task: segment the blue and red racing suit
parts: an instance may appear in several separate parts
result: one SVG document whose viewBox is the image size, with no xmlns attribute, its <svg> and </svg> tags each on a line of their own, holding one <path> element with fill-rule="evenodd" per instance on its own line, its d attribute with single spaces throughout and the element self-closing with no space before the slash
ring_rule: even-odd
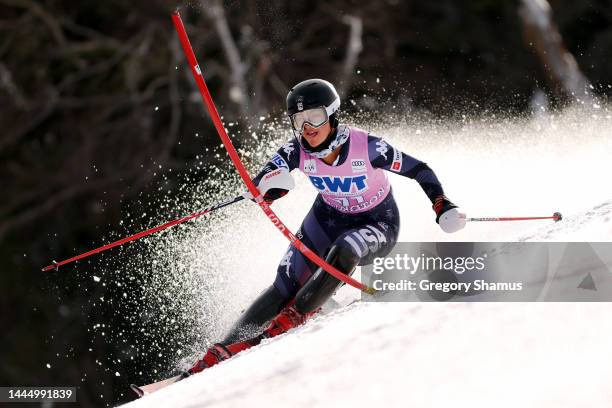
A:
<svg viewBox="0 0 612 408">
<path fill-rule="evenodd" d="M 379 203 L 367 210 L 353 214 L 348 214 L 338 210 L 327 203 L 319 193 L 296 234 L 300 240 L 321 257 L 325 257 L 327 250 L 335 245 L 342 246 L 359 258 L 359 265 L 366 265 L 372 262 L 374 257 L 385 256 L 393 247 L 397 239 L 400 224 L 399 213 L 391 190 Z M 372 168 L 393 172 L 417 181 L 432 203 L 444 193 L 442 187 L 435 174 L 427 164 L 396 149 L 380 137 L 367 134 L 367 160 Z M 318 267 L 293 247 L 289 246 L 278 267 L 274 285 L 285 299 L 292 299 L 313 274 Z M 292 139 L 283 145 L 273 156 L 254 180 L 256 185 L 265 174 L 280 168 L 289 171 L 306 168 L 306 172 L 316 189 L 325 182 L 329 185 L 342 187 L 340 182 L 313 176 L 308 170 L 308 163 L 304 166 L 304 156 L 296 139 Z M 352 136 L 352 132 L 350 137 L 342 146 L 337 159 L 333 166 L 340 166 L 345 163 L 355 162 L 355 157 L 350 157 Z M 311 157 L 307 160 L 316 160 L 318 168 L 327 166 L 322 161 Z M 300 159 L 303 163 L 300 169 Z"/>
<path fill-rule="evenodd" d="M 340 125 L 336 131 L 350 131 L 350 136 L 343 145 L 336 160 L 331 166 L 306 154 L 295 139 L 288 141 L 273 156 L 254 180 L 256 186 L 265 174 L 280 169 L 289 172 L 298 168 L 306 174 L 319 193 L 296 234 L 299 239 L 322 258 L 341 271 L 350 274 L 357 265 L 366 265 L 390 252 L 397 240 L 400 223 L 398 209 L 384 171 L 391 171 L 417 181 L 438 212 L 442 211 L 438 208 L 444 193 L 441 185 L 433 171 L 424 163 L 398 150 L 382 139 L 355 128 Z M 340 281 L 318 267 L 290 245 L 278 266 L 274 283 L 260 294 L 239 319 L 223 341 L 212 346 L 187 374 L 196 373 L 259 343 L 264 339 L 278 335 L 302 323 L 318 310 L 340 285 Z M 266 199 L 279 198 L 266 195 Z M 261 328 L 269 323 L 262 333 Z"/>
</svg>

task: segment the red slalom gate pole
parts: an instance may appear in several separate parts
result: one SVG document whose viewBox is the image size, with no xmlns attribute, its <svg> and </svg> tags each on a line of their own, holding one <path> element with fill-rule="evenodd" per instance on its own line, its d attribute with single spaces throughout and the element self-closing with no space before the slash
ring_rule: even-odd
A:
<svg viewBox="0 0 612 408">
<path fill-rule="evenodd" d="M 264 200 L 257 188 L 254 184 L 227 134 L 203 77 L 201 69 L 194 53 L 178 10 L 172 12 L 172 19 L 184 52 L 189 63 L 194 78 L 200 91 L 203 101 L 206 106 L 215 127 L 233 163 L 245 184 L 257 203 L 268 218 L 291 243 L 297 249 L 308 258 L 336 278 L 350 285 L 367 293 L 375 293 L 374 289 L 369 287 L 345 274 L 323 260 L 297 238 L 272 210 Z"/>
<path fill-rule="evenodd" d="M 556 222 L 562 220 L 562 215 L 560 212 L 556 212 L 551 216 L 527 217 L 493 217 L 471 218 L 466 218 L 466 221 L 518 221 L 535 220 L 552 219 Z"/>
<path fill-rule="evenodd" d="M 99 253 L 123 244 L 163 230 L 201 216 L 213 211 L 235 203 L 244 199 L 244 196 L 237 196 L 236 198 L 229 200 L 183 217 L 163 224 L 113 242 L 65 260 L 59 262 L 53 261 L 52 264 L 41 269 L 45 272 L 55 269 L 56 270 L 61 266 L 90 256 L 94 254 Z"/>
</svg>

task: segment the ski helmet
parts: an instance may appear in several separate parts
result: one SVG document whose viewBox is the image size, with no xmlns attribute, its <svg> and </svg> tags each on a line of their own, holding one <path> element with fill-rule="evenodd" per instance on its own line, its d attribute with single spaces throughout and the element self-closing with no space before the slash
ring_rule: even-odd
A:
<svg viewBox="0 0 612 408">
<path fill-rule="evenodd" d="M 291 88 L 287 96 L 287 110 L 295 136 L 303 149 L 308 153 L 318 158 L 326 157 L 336 148 L 344 143 L 347 138 L 345 132 L 337 132 L 338 125 L 337 112 L 340 106 L 340 98 L 335 88 L 330 82 L 320 79 L 310 79 L 301 82 Z M 306 123 L 315 128 L 322 126 L 329 121 L 332 130 L 324 142 L 313 148 L 303 137 L 303 130 Z"/>
</svg>

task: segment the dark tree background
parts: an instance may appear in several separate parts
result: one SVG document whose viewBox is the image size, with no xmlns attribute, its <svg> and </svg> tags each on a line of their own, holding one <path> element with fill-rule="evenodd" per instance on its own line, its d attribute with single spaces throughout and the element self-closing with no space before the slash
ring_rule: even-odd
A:
<svg viewBox="0 0 612 408">
<path fill-rule="evenodd" d="M 121 295 L 92 282 L 95 260 L 84 273 L 75 265 L 45 275 L 39 269 L 53 259 L 64 259 L 106 242 L 110 230 L 127 235 L 151 224 L 137 221 L 119 231 L 121 215 L 143 197 L 152 202 L 162 181 L 172 190 L 183 181 L 176 175 L 192 170 L 197 160 L 212 163 L 220 159 L 204 150 L 219 143 L 202 105 L 171 24 L 170 12 L 179 4 L 160 0 L 130 1 L 0 0 L 0 235 L 2 340 L 0 344 L 0 385 L 78 385 L 80 406 L 100 406 L 128 400 L 127 383 L 140 379 L 114 376 L 115 368 L 133 364 L 129 372 L 138 373 L 165 361 L 115 361 L 125 347 L 90 332 L 92 318 L 101 323 L 116 318 L 107 308 L 91 309 L 91 298 Z M 277 0 L 188 1 L 180 10 L 211 91 L 226 122 L 239 122 L 236 144 L 249 143 L 241 136 L 264 115 L 280 116 L 288 87 L 309 77 L 324 77 L 336 83 L 344 97 L 346 110 L 382 112 L 390 105 L 427 111 L 440 116 L 502 112 L 521 114 L 529 112 L 532 97 L 538 88 L 546 93 L 555 107 L 582 96 L 569 95 L 556 79 L 554 70 L 539 53 L 543 33 L 528 32 L 518 10 L 529 1 L 493 0 L 376 0 L 367 2 L 342 0 L 297 2 Z M 605 100 L 612 92 L 612 1 L 550 0 L 552 20 L 562 37 L 561 46 L 572 55 L 591 86 L 587 92 Z M 207 171 L 198 169 L 191 182 L 206 179 Z M 137 287 L 125 289 L 137 297 Z"/>
</svg>

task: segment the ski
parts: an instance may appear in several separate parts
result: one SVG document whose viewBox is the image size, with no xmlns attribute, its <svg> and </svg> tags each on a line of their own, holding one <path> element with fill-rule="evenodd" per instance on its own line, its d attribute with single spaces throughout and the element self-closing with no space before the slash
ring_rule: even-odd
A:
<svg viewBox="0 0 612 408">
<path fill-rule="evenodd" d="M 173 377 L 149 384 L 140 386 L 133 384 L 130 385 L 130 388 L 140 397 L 147 395 L 166 387 L 183 379 L 189 376 L 185 373 L 178 375 Z"/>
</svg>

